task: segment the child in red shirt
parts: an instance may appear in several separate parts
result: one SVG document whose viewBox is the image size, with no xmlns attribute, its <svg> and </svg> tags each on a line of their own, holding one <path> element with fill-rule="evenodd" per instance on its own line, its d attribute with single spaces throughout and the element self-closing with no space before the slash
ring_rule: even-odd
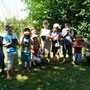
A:
<svg viewBox="0 0 90 90">
<path fill-rule="evenodd" d="M 35 34 L 32 35 L 33 43 L 31 45 L 31 54 L 32 62 L 35 62 L 40 63 L 42 58 L 43 58 L 43 57 L 42 53 L 41 55 L 39 50 L 40 48 L 40 43 L 38 43 L 38 36 Z"/>
<path fill-rule="evenodd" d="M 84 43 L 80 40 L 82 40 L 82 35 L 78 35 L 80 34 L 76 35 L 76 40 L 73 44 L 74 50 L 73 60 L 72 64 L 75 65 L 75 60 L 77 59 L 81 65 L 82 60 L 83 62 L 82 55 L 82 51 L 81 53 L 82 49 Z"/>
</svg>

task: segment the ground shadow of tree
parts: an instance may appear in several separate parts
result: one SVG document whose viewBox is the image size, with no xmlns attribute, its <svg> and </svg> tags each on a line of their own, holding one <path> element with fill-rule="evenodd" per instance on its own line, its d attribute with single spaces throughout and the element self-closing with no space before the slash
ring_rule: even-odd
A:
<svg viewBox="0 0 90 90">
<path fill-rule="evenodd" d="M 53 65 L 53 59 L 50 65 L 47 65 L 47 61 L 46 60 L 46 64 L 42 66 L 35 66 L 31 68 L 31 73 L 27 73 L 27 72 L 24 74 L 21 73 L 21 64 L 19 64 L 19 68 L 17 70 L 17 76 L 13 76 L 14 79 L 10 81 L 9 81 L 5 78 L 0 78 L 0 89 L 3 90 L 25 90 L 23 89 L 28 90 L 90 90 L 90 68 L 85 66 L 79 67 L 81 66 L 75 65 L 77 66 L 73 66 L 67 61 L 66 63 L 61 65 Z M 62 57 L 61 60 L 63 59 Z M 68 60 L 68 58 L 66 59 Z"/>
</svg>

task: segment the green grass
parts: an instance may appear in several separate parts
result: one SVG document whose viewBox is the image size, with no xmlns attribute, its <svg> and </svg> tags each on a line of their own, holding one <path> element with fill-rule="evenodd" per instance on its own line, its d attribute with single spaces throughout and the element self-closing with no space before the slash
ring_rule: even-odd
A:
<svg viewBox="0 0 90 90">
<path fill-rule="evenodd" d="M 31 68 L 31 73 L 27 73 L 27 72 L 24 74 L 21 73 L 21 63 L 20 61 L 18 69 L 16 69 L 17 76 L 13 76 L 13 80 L 10 81 L 5 78 L 7 77 L 1 78 L 0 79 L 0 90 L 90 90 L 90 67 L 84 66 L 86 65 L 81 66 L 81 67 L 77 65 L 73 66 L 67 62 L 66 63 L 62 65 L 58 65 L 54 66 L 53 64 L 49 65 L 40 66 L 36 66 Z M 62 59 L 63 58 L 59 59 L 62 60 Z"/>
</svg>

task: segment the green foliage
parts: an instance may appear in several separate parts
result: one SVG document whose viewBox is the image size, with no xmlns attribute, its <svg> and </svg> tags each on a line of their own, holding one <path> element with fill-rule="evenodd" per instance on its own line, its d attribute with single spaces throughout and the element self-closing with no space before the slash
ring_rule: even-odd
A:
<svg viewBox="0 0 90 90">
<path fill-rule="evenodd" d="M 4 22 L 2 21 L 0 21 L 0 32 L 3 32 L 4 28 L 5 30 L 4 26 Z"/>
<path fill-rule="evenodd" d="M 42 26 L 42 21 L 46 19 L 48 20 L 50 24 L 50 28 L 52 28 L 52 25 L 56 22 L 60 24 L 61 26 L 62 24 L 62 28 L 64 27 L 64 23 L 66 19 L 70 19 L 72 22 L 72 28 L 78 32 L 76 33 L 84 34 L 82 35 L 87 36 L 87 31 L 90 31 L 90 23 L 89 25 L 90 17 L 90 3 L 89 3 L 90 1 L 88 0 L 21 0 L 27 5 L 26 10 L 27 10 L 29 14 L 28 17 L 28 21 L 32 23 L 32 25 L 37 26 L 39 30 Z"/>
<path fill-rule="evenodd" d="M 23 20 L 18 20 L 14 17 L 10 19 L 8 19 L 7 18 L 6 23 L 10 23 L 13 24 L 14 29 L 14 33 L 18 36 L 19 39 L 23 33 L 23 29 L 28 26 L 28 25 L 27 21 L 22 19 Z"/>
</svg>

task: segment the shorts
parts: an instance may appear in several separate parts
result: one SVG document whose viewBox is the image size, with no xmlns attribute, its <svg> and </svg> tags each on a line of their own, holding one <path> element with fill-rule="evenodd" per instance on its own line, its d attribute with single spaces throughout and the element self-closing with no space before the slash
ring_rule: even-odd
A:
<svg viewBox="0 0 90 90">
<path fill-rule="evenodd" d="M 41 40 L 41 48 L 43 53 L 45 53 L 49 54 L 50 52 L 50 42 L 49 41 L 45 41 Z"/>
<path fill-rule="evenodd" d="M 73 61 L 77 60 L 76 59 L 80 62 L 84 61 L 83 60 L 82 57 L 82 53 L 74 53 L 73 57 Z"/>
<path fill-rule="evenodd" d="M 72 46 L 67 46 L 63 45 L 63 55 L 66 56 L 66 53 L 68 49 L 68 55 L 71 56 L 72 54 Z"/>
<path fill-rule="evenodd" d="M 32 60 L 32 62 L 37 61 L 35 62 L 39 63 L 41 62 L 41 58 L 33 54 L 31 54 Z"/>
<path fill-rule="evenodd" d="M 5 58 L 1 59 L 3 58 L 0 58 L 0 68 L 3 69 L 5 68 L 4 59 Z"/>
<path fill-rule="evenodd" d="M 18 65 L 18 55 L 16 55 L 8 53 L 7 56 L 7 70 L 11 70 L 12 68 L 16 68 Z"/>
<path fill-rule="evenodd" d="M 22 52 L 21 55 L 21 61 L 23 62 L 27 61 L 25 62 L 30 62 L 31 60 L 31 53 L 26 53 Z"/>
<path fill-rule="evenodd" d="M 60 47 L 52 47 L 52 51 L 55 56 L 55 54 L 59 55 L 60 51 Z"/>
</svg>

